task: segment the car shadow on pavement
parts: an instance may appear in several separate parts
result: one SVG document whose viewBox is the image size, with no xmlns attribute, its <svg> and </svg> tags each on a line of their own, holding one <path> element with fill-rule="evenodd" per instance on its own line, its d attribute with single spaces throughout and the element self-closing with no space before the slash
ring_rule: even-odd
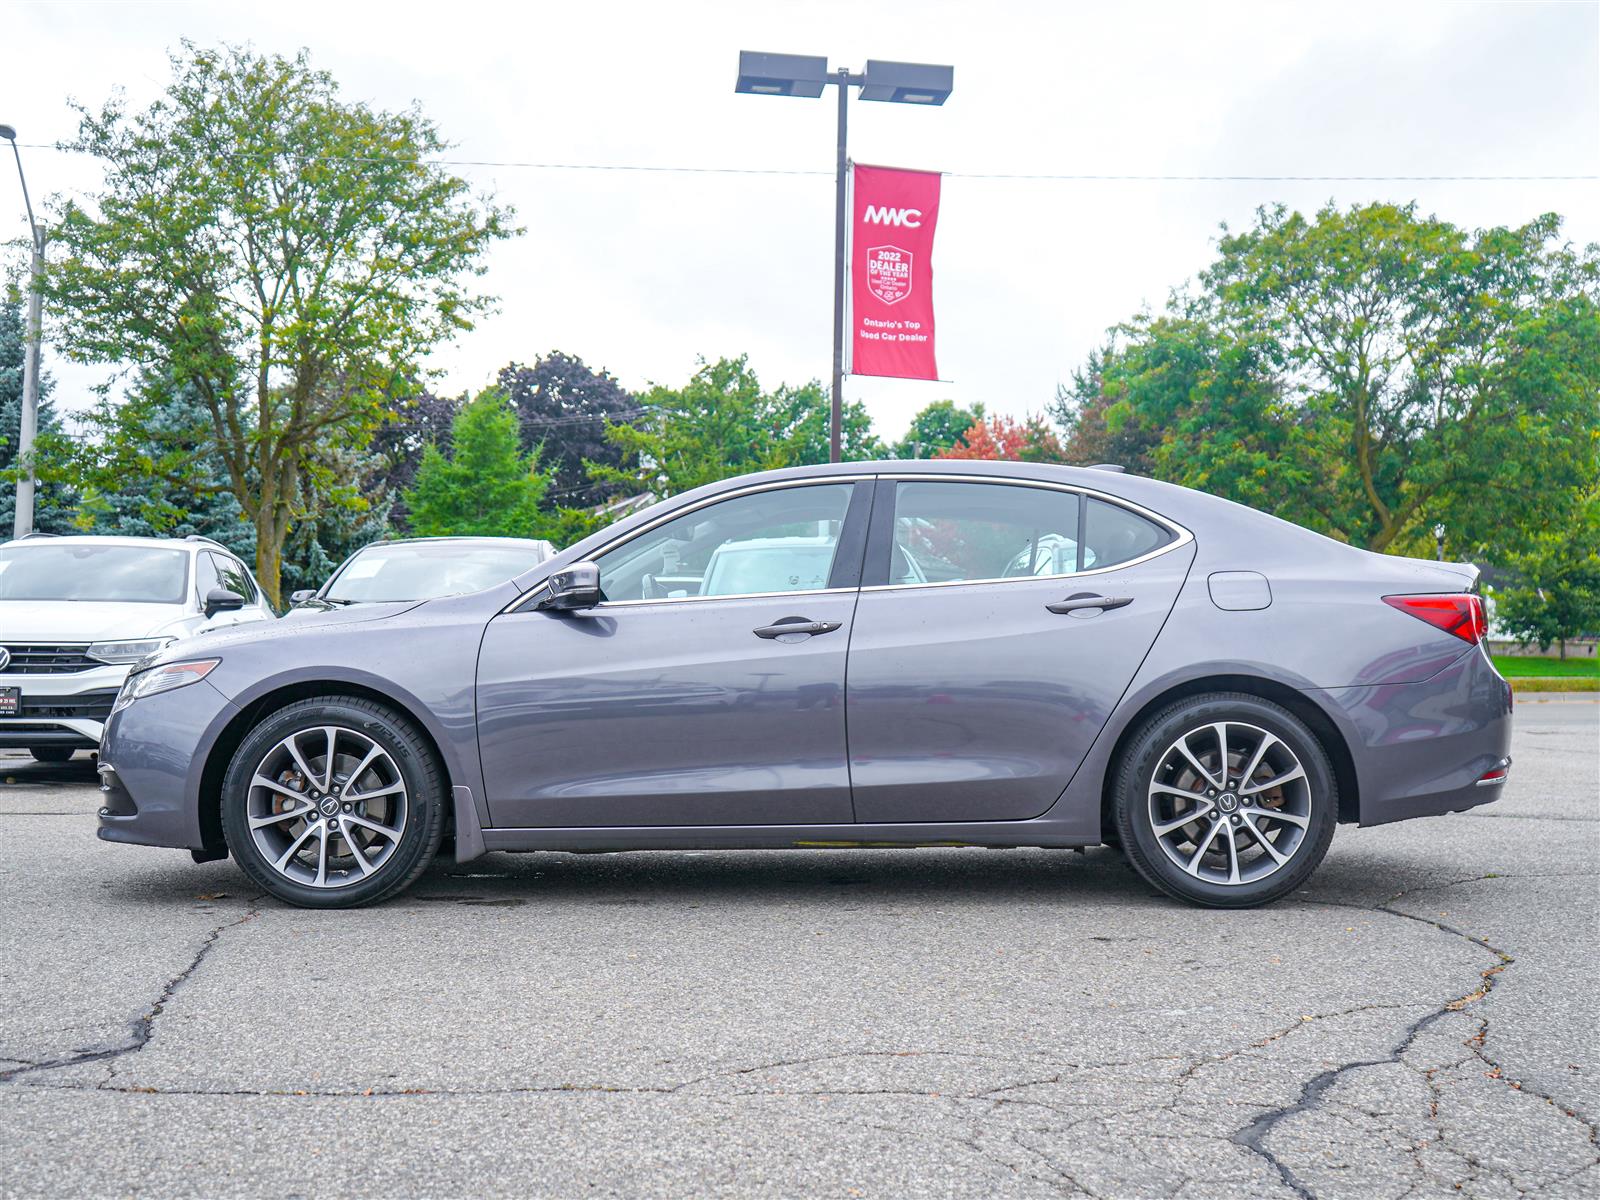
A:
<svg viewBox="0 0 1600 1200">
<path fill-rule="evenodd" d="M 863 898 L 878 903 L 900 899 L 948 904 L 1049 900 L 1169 903 L 1135 875 L 1115 849 L 1100 847 L 1081 854 L 1060 850 L 988 850 L 973 848 L 878 850 L 657 851 L 604 854 L 493 854 L 466 864 L 436 863 L 398 903 L 457 903 L 469 906 L 511 907 L 526 904 L 573 902 L 617 906 L 654 904 L 741 901 L 837 902 L 842 898 Z"/>
<path fill-rule="evenodd" d="M 45 763 L 35 761 L 29 757 L 0 757 L 0 781 L 8 785 L 61 785 L 81 787 L 86 784 L 97 786 L 98 779 L 96 759 L 86 754 L 80 754 L 65 763 Z"/>
</svg>

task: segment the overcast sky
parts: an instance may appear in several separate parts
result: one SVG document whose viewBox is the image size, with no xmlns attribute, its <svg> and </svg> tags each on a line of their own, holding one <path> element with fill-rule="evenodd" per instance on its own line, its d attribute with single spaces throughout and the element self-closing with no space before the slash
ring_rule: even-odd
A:
<svg viewBox="0 0 1600 1200">
<path fill-rule="evenodd" d="M 633 385 L 682 382 L 698 358 L 747 352 L 765 384 L 827 378 L 831 355 L 832 103 L 734 94 L 739 49 L 817 54 L 858 69 L 868 57 L 954 64 L 955 92 L 943 108 L 852 103 L 851 155 L 860 161 L 947 171 L 934 263 L 941 383 L 850 378 L 846 396 L 865 401 L 883 434 L 897 437 L 918 407 L 946 396 L 1019 415 L 1040 410 L 1111 325 L 1164 299 L 1211 258 L 1219 224 L 1245 225 L 1258 205 L 1417 199 L 1423 210 L 1467 226 L 1523 222 L 1546 210 L 1563 214 L 1572 241 L 1600 241 L 1600 186 L 1593 182 L 1274 182 L 1014 181 L 966 177 L 981 174 L 1600 175 L 1600 6 L 1595 3 L 1006 3 L 829 3 L 374 3 L 13 3 L 5 17 L 0 120 L 17 126 L 35 196 L 94 189 L 95 163 L 39 147 L 75 134 L 68 97 L 98 104 L 116 86 L 140 105 L 168 81 L 167 51 L 183 40 L 240 42 L 285 54 L 304 46 L 354 96 L 388 108 L 418 101 L 467 160 L 814 171 L 813 176 L 462 167 L 476 186 L 515 206 L 526 235 L 495 250 L 482 286 L 499 298 L 499 311 L 431 359 L 446 391 L 480 388 L 503 363 L 561 348 Z M 0 172 L 0 233 L 26 232 L 10 167 Z M 96 374 L 55 364 L 59 402 L 76 408 Z"/>
</svg>

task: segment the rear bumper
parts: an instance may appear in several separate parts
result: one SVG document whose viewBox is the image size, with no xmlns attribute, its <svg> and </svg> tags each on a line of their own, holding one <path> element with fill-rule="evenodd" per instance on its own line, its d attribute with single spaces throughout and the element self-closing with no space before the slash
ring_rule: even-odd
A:
<svg viewBox="0 0 1600 1200">
<path fill-rule="evenodd" d="M 1497 672 L 1480 645 L 1424 682 L 1325 689 L 1316 698 L 1339 715 L 1350 735 L 1350 748 L 1360 787 L 1359 824 L 1368 825 L 1460 811 L 1495 801 L 1505 790 L 1504 772 L 1498 782 L 1479 783 L 1488 775 L 1510 764 L 1512 694 L 1510 686 Z"/>
</svg>

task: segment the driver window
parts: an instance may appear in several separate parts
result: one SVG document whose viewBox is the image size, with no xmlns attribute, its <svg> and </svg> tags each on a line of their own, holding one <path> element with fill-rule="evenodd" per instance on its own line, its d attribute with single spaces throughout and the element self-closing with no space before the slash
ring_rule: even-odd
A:
<svg viewBox="0 0 1600 1200">
<path fill-rule="evenodd" d="M 899 585 L 1063 575 L 1078 571 L 1079 496 L 1055 489 L 1003 484 L 916 482 L 898 484 L 889 583 Z"/>
<path fill-rule="evenodd" d="M 699 508 L 637 537 L 598 557 L 602 595 L 608 602 L 745 595 L 826 589 L 854 484 L 848 483 L 785 487 L 738 497 Z"/>
</svg>

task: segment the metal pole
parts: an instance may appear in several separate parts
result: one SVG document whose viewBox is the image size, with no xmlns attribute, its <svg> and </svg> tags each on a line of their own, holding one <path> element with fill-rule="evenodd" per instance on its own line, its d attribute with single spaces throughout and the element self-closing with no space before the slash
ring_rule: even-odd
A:
<svg viewBox="0 0 1600 1200">
<path fill-rule="evenodd" d="M 847 202 L 847 107 L 850 78 L 850 70 L 842 68 L 837 72 L 838 105 L 836 180 L 836 207 L 833 348 L 830 440 L 830 462 L 837 463 L 842 460 L 842 400 Z"/>
<path fill-rule="evenodd" d="M 0 126 L 0 136 L 11 142 L 23 193 L 32 242 L 23 388 L 18 445 L 14 464 L 23 469 L 17 483 L 14 516 L 14 536 L 19 538 L 33 531 L 35 481 L 33 450 L 37 429 L 40 348 L 42 316 L 41 280 L 44 264 L 44 227 L 35 220 L 13 126 Z"/>
<path fill-rule="evenodd" d="M 22 399 L 16 464 L 23 469 L 17 480 L 14 519 L 14 537 L 20 538 L 32 532 L 34 521 L 35 479 L 33 452 L 37 430 L 42 304 L 40 284 L 44 263 L 44 228 L 34 223 L 27 317 Z"/>
</svg>

